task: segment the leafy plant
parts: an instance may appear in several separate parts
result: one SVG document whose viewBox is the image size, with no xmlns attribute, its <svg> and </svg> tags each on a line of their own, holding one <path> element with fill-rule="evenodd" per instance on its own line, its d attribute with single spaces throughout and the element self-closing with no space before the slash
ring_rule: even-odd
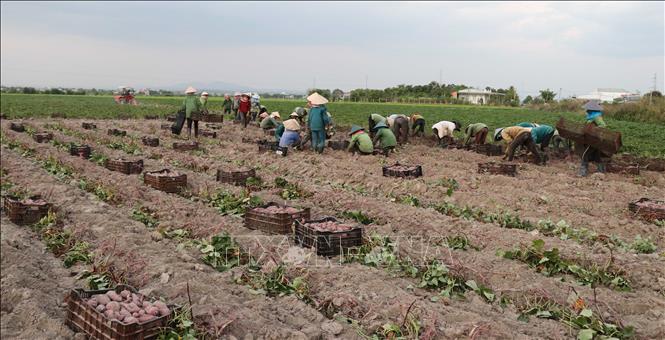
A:
<svg viewBox="0 0 665 340">
<path fill-rule="evenodd" d="M 90 263 L 92 259 L 93 255 L 89 251 L 90 245 L 86 242 L 76 241 L 73 247 L 72 247 L 65 253 L 63 261 L 66 268 L 68 268 L 79 262 L 86 263 Z"/>
<path fill-rule="evenodd" d="M 340 215 L 344 218 L 347 218 L 352 219 L 364 225 L 368 225 L 374 223 L 375 221 L 374 219 L 362 213 L 362 211 L 358 210 L 348 210 L 350 211 L 345 211 Z"/>
<path fill-rule="evenodd" d="M 525 263 L 534 268 L 539 272 L 549 276 L 560 274 L 566 274 L 571 275 L 577 278 L 580 284 L 589 285 L 599 284 L 621 290 L 630 290 L 630 286 L 627 280 L 624 278 L 621 270 L 609 266 L 602 268 L 595 265 L 588 267 L 560 257 L 558 248 L 553 248 L 547 251 L 544 247 L 545 244 L 543 240 L 539 239 L 533 241 L 531 246 L 507 251 L 499 251 L 498 255 L 508 259 L 518 260 Z"/>
<path fill-rule="evenodd" d="M 147 227 L 151 229 L 155 228 L 159 225 L 159 221 L 156 217 L 156 214 L 149 209 L 145 207 L 141 207 L 132 209 L 132 213 L 131 218 L 142 223 Z"/>
<path fill-rule="evenodd" d="M 638 253 L 643 253 L 647 254 L 655 252 L 657 248 L 656 244 L 652 241 L 650 237 L 648 238 L 643 238 L 639 235 L 637 236 L 636 236 L 632 244 L 630 245 L 631 249 L 635 250 Z"/>
<path fill-rule="evenodd" d="M 249 268 L 236 282 L 240 284 L 245 284 L 251 286 L 254 291 L 258 293 L 265 294 L 272 297 L 276 297 L 288 295 L 295 295 L 299 299 L 309 303 L 313 302 L 309 295 L 309 287 L 304 277 L 300 276 L 291 279 L 286 273 L 286 269 L 283 265 L 279 265 L 267 273 L 263 272 L 257 268 Z"/>
<path fill-rule="evenodd" d="M 439 179 L 436 183 L 436 185 L 442 186 L 448 188 L 446 194 L 450 197 L 458 188 L 459 190 L 459 184 L 455 179 L 449 178 L 442 178 L 444 179 Z"/>
<path fill-rule="evenodd" d="M 195 340 L 199 338 L 199 336 L 194 326 L 194 322 L 192 320 L 191 307 L 187 308 L 178 308 L 174 310 L 174 315 L 167 325 L 160 333 L 157 338 L 159 340 Z"/>
<path fill-rule="evenodd" d="M 79 179 L 79 188 L 88 192 L 92 193 L 96 196 L 101 200 L 105 202 L 116 202 L 117 198 L 112 190 L 112 189 L 106 187 L 99 183 L 95 183 L 90 181 L 86 179 Z"/>
<path fill-rule="evenodd" d="M 302 189 L 296 184 L 288 182 L 287 180 L 281 177 L 277 177 L 275 180 L 275 186 L 283 189 L 280 195 L 283 199 L 290 200 L 306 197 L 312 196 L 312 194 Z"/>
<path fill-rule="evenodd" d="M 106 161 L 108 160 L 108 157 L 100 153 L 96 152 L 93 151 L 90 156 L 89 160 L 97 164 L 97 165 L 104 166 Z"/>
<path fill-rule="evenodd" d="M 436 260 L 429 263 L 426 267 L 425 271 L 421 273 L 419 288 L 440 289 L 440 295 L 447 297 L 451 297 L 455 295 L 464 296 L 465 291 L 467 290 L 464 279 L 450 275 L 448 268 L 442 263 Z"/>
<path fill-rule="evenodd" d="M 212 237 L 211 241 L 201 241 L 199 245 L 199 249 L 202 255 L 201 259 L 205 263 L 216 269 L 218 271 L 223 272 L 232 268 L 249 262 L 249 256 L 243 252 L 240 247 L 230 235 L 224 232 L 224 233 Z"/>
<path fill-rule="evenodd" d="M 479 250 L 479 248 L 475 246 L 473 246 L 465 235 L 456 235 L 454 236 L 450 236 L 446 237 L 446 244 L 448 248 L 452 249 L 465 250 L 469 247 L 473 248 L 471 249 Z"/>
<path fill-rule="evenodd" d="M 400 203 L 415 207 L 419 207 L 420 205 L 420 201 L 416 196 L 409 194 L 407 195 L 401 196 L 399 200 L 401 202 Z"/>
<path fill-rule="evenodd" d="M 62 180 L 65 178 L 71 177 L 73 173 L 72 169 L 64 165 L 59 161 L 52 157 L 50 157 L 43 161 L 42 162 L 42 167 L 48 172 L 53 175 L 60 180 Z"/>
<path fill-rule="evenodd" d="M 243 215 L 247 210 L 259 206 L 262 202 L 258 196 L 249 195 L 246 191 L 242 196 L 237 196 L 230 192 L 226 191 L 217 191 L 207 196 L 206 198 L 208 202 L 212 207 L 216 208 L 221 215 Z"/>
</svg>

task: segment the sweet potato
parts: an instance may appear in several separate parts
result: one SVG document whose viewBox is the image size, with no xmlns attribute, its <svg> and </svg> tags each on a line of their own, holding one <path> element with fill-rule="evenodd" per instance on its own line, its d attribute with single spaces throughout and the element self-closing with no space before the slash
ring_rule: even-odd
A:
<svg viewBox="0 0 665 340">
<path fill-rule="evenodd" d="M 140 309 L 136 304 L 132 302 L 133 303 L 128 303 L 124 306 L 128 311 L 132 313 L 136 312 Z"/>
<path fill-rule="evenodd" d="M 97 300 L 98 303 L 104 305 L 108 304 L 111 300 L 107 295 L 101 294 L 97 294 L 99 295 L 94 295 L 93 298 Z"/>
<path fill-rule="evenodd" d="M 111 290 L 106 293 L 106 295 L 112 300 L 118 302 L 122 301 L 122 297 L 114 291 Z"/>
<path fill-rule="evenodd" d="M 94 308 L 97 307 L 98 303 L 96 299 L 91 299 L 93 298 L 89 299 L 86 302 L 88 305 Z"/>
<path fill-rule="evenodd" d="M 146 322 L 152 320 L 156 318 L 157 317 L 149 314 L 145 314 L 147 315 L 140 316 L 138 319 L 139 322 L 141 323 Z"/>
<path fill-rule="evenodd" d="M 128 290 L 123 290 L 122 292 L 121 290 L 120 296 L 125 299 L 128 297 L 130 297 L 132 293 Z"/>
<path fill-rule="evenodd" d="M 106 305 L 106 309 L 109 310 L 116 311 L 116 312 L 121 310 L 119 303 L 115 301 L 111 301 Z"/>
<path fill-rule="evenodd" d="M 104 315 L 109 319 L 114 319 L 115 317 L 115 312 L 112 310 L 108 309 L 104 311 Z"/>
<path fill-rule="evenodd" d="M 170 309 L 167 307 L 162 307 L 164 308 L 159 308 L 159 312 L 160 316 L 165 316 L 170 314 Z"/>
<path fill-rule="evenodd" d="M 123 321 L 124 323 L 129 324 L 136 323 L 138 321 L 135 317 L 129 316 L 130 317 L 125 317 Z"/>
<path fill-rule="evenodd" d="M 101 313 L 105 312 L 106 308 L 105 309 L 105 305 L 101 304 L 98 304 L 95 309 L 97 311 Z"/>
<path fill-rule="evenodd" d="M 146 307 L 145 312 L 146 314 L 154 316 L 158 316 L 159 314 L 160 309 L 154 306 L 152 306 L 147 308 Z"/>
</svg>

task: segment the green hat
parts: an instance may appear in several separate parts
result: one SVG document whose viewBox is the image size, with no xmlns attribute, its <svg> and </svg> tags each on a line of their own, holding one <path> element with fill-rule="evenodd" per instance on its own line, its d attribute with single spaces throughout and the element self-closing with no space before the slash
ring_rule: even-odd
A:
<svg viewBox="0 0 665 340">
<path fill-rule="evenodd" d="M 494 140 L 496 141 L 500 141 L 502 138 L 501 133 L 503 130 L 503 128 L 497 128 L 494 133 Z"/>
<path fill-rule="evenodd" d="M 349 134 L 349 135 L 353 135 L 355 133 L 359 131 L 365 131 L 363 130 L 365 129 L 360 126 L 356 125 L 352 125 L 351 130 Z"/>
<path fill-rule="evenodd" d="M 372 130 L 376 131 L 380 128 L 388 128 L 388 127 L 385 122 L 382 121 L 382 122 L 377 123 L 373 128 Z"/>
</svg>

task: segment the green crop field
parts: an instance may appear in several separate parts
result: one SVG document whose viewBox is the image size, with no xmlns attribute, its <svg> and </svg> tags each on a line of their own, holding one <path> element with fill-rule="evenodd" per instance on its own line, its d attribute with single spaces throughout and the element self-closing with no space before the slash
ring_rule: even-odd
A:
<svg viewBox="0 0 665 340">
<path fill-rule="evenodd" d="M 509 126 L 524 121 L 529 121 L 552 125 L 562 116 L 568 119 L 583 121 L 583 115 L 568 112 L 554 113 L 521 108 L 488 106 L 450 105 L 362 103 L 341 102 L 327 104 L 336 124 L 343 126 L 354 124 L 366 126 L 368 114 L 375 113 L 386 115 L 394 113 L 410 114 L 418 111 L 426 118 L 428 126 L 427 131 L 432 124 L 441 120 L 458 120 L 464 125 L 477 122 L 482 122 L 488 125 L 492 131 L 497 127 Z M 63 113 L 72 118 L 116 118 L 121 113 L 139 117 L 146 115 L 156 115 L 165 116 L 176 112 L 182 101 L 182 97 L 138 97 L 139 106 L 116 105 L 111 96 L 33 95 L 11 94 L 1 94 L 0 99 L 0 112 L 9 117 L 43 117 L 55 112 Z M 631 122 L 605 118 L 610 129 L 623 132 L 623 152 L 652 157 L 665 157 L 665 124 Z M 286 100 L 266 99 L 261 102 L 271 111 L 279 111 L 285 118 L 296 106 L 305 106 L 304 100 Z M 221 111 L 221 97 L 210 98 L 209 109 L 213 111 Z"/>
</svg>

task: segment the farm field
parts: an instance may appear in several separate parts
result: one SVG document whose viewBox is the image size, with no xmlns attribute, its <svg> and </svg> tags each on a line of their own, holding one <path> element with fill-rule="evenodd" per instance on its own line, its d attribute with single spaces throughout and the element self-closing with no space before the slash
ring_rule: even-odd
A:
<svg viewBox="0 0 665 340">
<path fill-rule="evenodd" d="M 635 218 L 627 205 L 643 197 L 665 199 L 664 172 L 644 171 L 638 176 L 609 173 L 576 178 L 576 163 L 554 160 L 546 168 L 519 162 L 517 177 L 477 174 L 477 164 L 500 159 L 462 150 L 432 148 L 425 142 L 410 143 L 388 158 L 380 156 L 357 157 L 327 148 L 322 156 L 309 151 L 294 151 L 285 157 L 259 152 L 255 140 L 266 138 L 256 126 L 243 130 L 230 122 L 223 123 L 218 138 L 200 137 L 201 150 L 176 151 L 171 143 L 183 141 L 160 127 L 166 120 L 111 119 L 119 107 L 102 97 L 3 96 L 2 113 L 10 117 L 25 117 L 26 132 L 13 131 L 8 120 L 2 118 L 2 194 L 40 195 L 54 206 L 53 213 L 32 226 L 16 226 L 2 213 L 2 336 L 22 338 L 73 338 L 73 332 L 65 326 L 62 298 L 73 287 L 97 288 L 126 282 L 144 293 L 183 306 L 192 304 L 193 325 L 182 315 L 161 338 L 172 339 L 188 334 L 199 338 L 258 339 L 387 339 L 496 338 L 599 339 L 603 337 L 650 339 L 665 338 L 665 225 Z M 364 245 L 345 255 L 326 258 L 296 244 L 289 235 L 274 235 L 244 227 L 244 210 L 272 201 L 299 208 L 310 208 L 312 217 L 333 216 L 346 223 L 363 225 Z M 166 193 L 144 185 L 144 174 L 127 175 L 102 167 L 104 159 L 142 159 L 146 172 L 168 168 L 187 175 L 187 187 L 179 193 Z M 414 108 L 407 106 L 332 103 L 330 109 L 341 124 L 365 124 L 367 109 L 385 113 Z M 552 122 L 558 118 L 537 112 L 500 108 L 477 108 L 490 125 L 499 125 L 519 114 L 518 120 Z M 175 110 L 180 99 L 140 98 L 141 107 L 121 107 L 134 116 L 165 114 Z M 430 121 L 452 115 L 468 123 L 474 114 L 469 106 L 420 107 Z M 217 169 L 236 170 L 255 168 L 257 176 L 245 187 L 215 181 Z M 415 179 L 382 177 L 382 166 L 394 163 L 423 165 L 423 176 Z M 89 145 L 93 150 L 90 160 L 70 155 L 69 143 Z M 263 104 L 284 114 L 298 103 L 266 100 Z M 664 152 L 643 141 L 633 146 L 641 153 L 660 155 Z M 52 141 L 39 144 L 30 136 L 42 131 L 52 133 Z M 158 147 L 142 145 L 142 136 L 159 137 Z M 127 131 L 127 136 L 109 136 L 106 131 L 113 128 Z M 645 126 L 634 123 L 611 121 L 610 126 Z M 53 112 L 64 112 L 69 118 L 45 118 Z M 82 122 L 95 123 L 96 129 L 82 129 Z M 650 125 L 659 133 L 665 133 L 665 126 Z"/>
<path fill-rule="evenodd" d="M 395 113 L 409 114 L 413 112 L 421 112 L 427 120 L 426 134 L 432 133 L 429 128 L 434 122 L 450 119 L 458 120 L 464 125 L 476 122 L 482 122 L 488 125 L 492 132 L 494 128 L 507 126 L 525 121 L 533 121 L 554 126 L 561 116 L 567 119 L 582 121 L 583 115 L 567 112 L 555 113 L 532 110 L 523 108 L 503 107 L 486 107 L 462 105 L 433 105 L 350 103 L 329 103 L 328 108 L 337 124 L 348 127 L 352 124 L 366 125 L 368 113 L 378 113 L 384 115 Z M 118 118 L 119 112 L 129 117 L 141 117 L 147 115 L 165 116 L 177 111 L 182 102 L 182 97 L 138 97 L 139 106 L 124 106 L 119 108 L 109 96 L 24 95 L 18 94 L 1 94 L 0 99 L 0 112 L 10 117 L 47 117 L 56 112 L 63 113 L 72 118 Z M 665 147 L 662 142 L 665 138 L 665 121 L 661 124 L 630 122 L 606 118 L 609 128 L 623 133 L 623 145 L 622 152 L 641 156 L 665 158 Z M 278 111 L 284 116 L 298 106 L 303 106 L 306 102 L 297 100 L 275 100 L 267 99 L 261 102 L 271 111 Z M 221 97 L 211 97 L 209 106 L 212 111 L 221 110 Z"/>
</svg>

